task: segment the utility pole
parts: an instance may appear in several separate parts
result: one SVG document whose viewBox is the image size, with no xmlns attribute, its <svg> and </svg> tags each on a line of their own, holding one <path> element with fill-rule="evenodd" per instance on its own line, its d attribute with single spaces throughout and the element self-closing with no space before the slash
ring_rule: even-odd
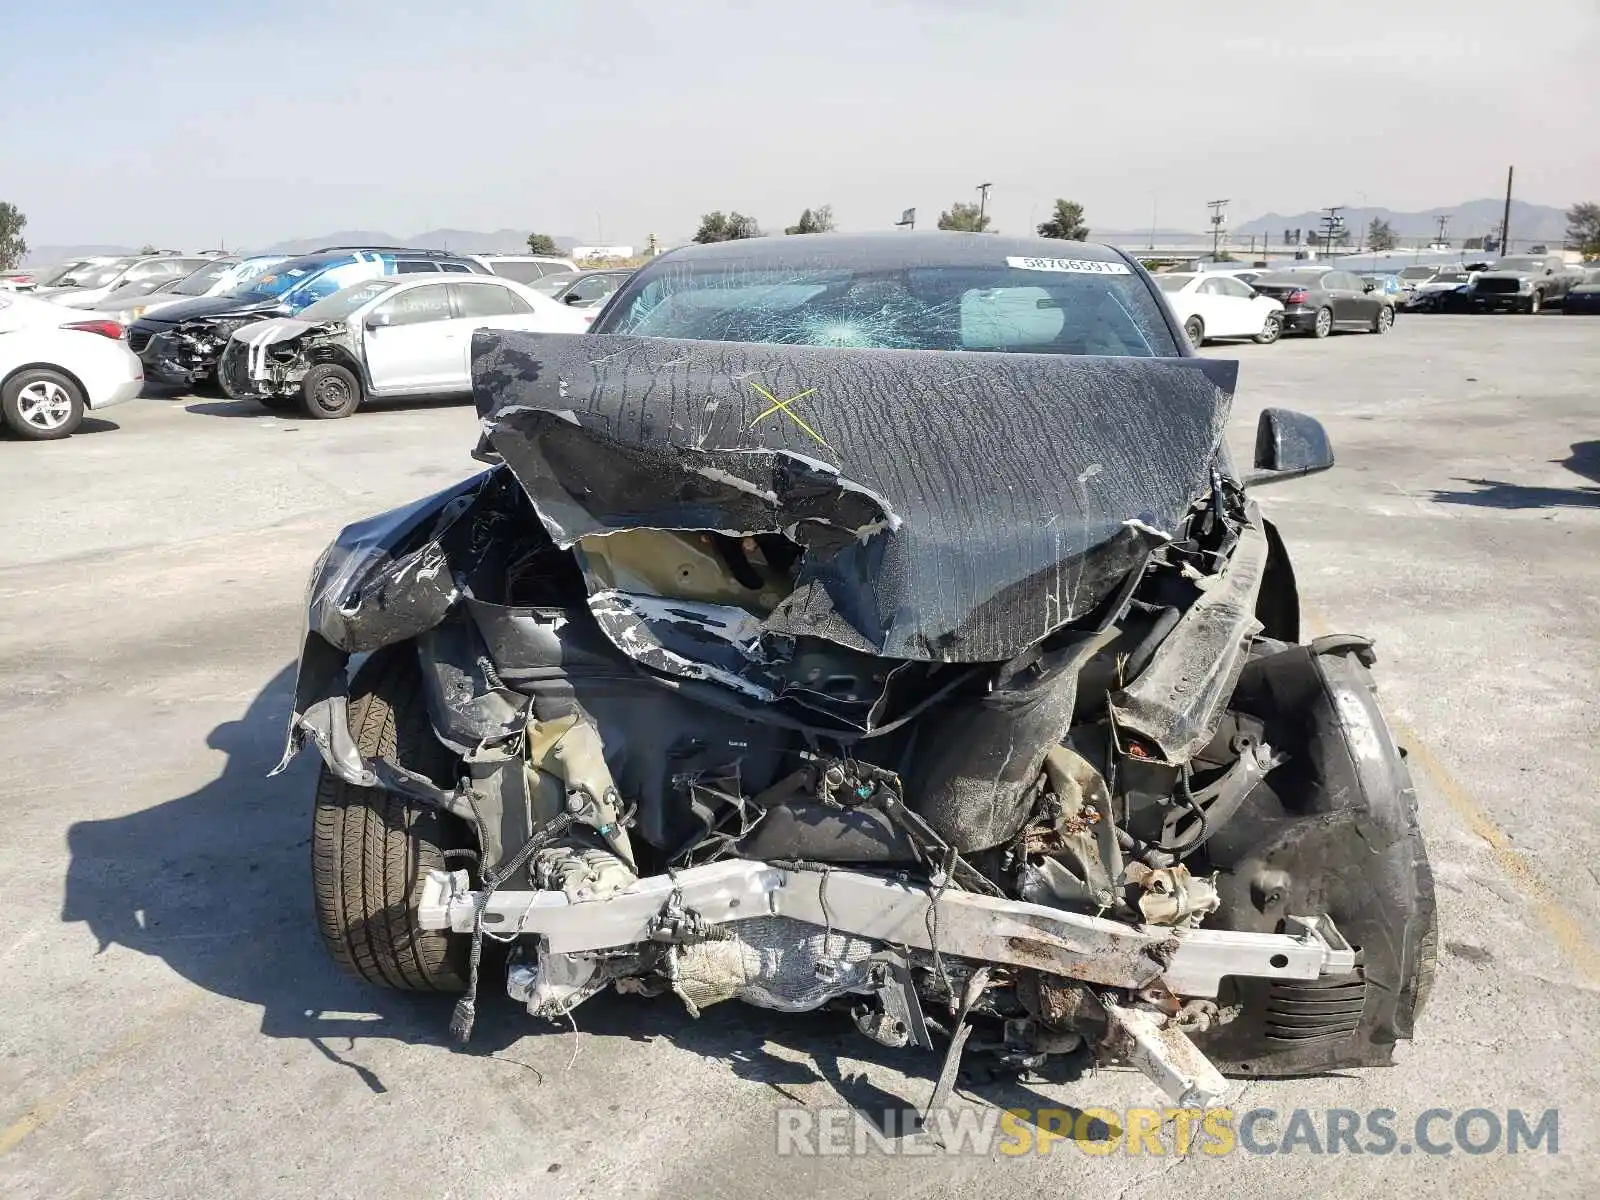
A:
<svg viewBox="0 0 1600 1200">
<path fill-rule="evenodd" d="M 1514 166 L 1508 168 L 1506 190 L 1501 231 L 1501 239 L 1500 254 L 1503 258 L 1511 253 L 1510 249 L 1509 226 Z"/>
<path fill-rule="evenodd" d="M 990 182 L 985 182 L 977 186 L 980 196 L 980 208 L 978 224 L 980 233 L 984 226 L 984 221 L 986 210 L 987 195 L 993 184 Z"/>
<path fill-rule="evenodd" d="M 1441 246 L 1447 246 L 1446 235 L 1449 219 L 1449 215 L 1442 215 L 1437 218 L 1437 228 L 1436 243 Z"/>
<path fill-rule="evenodd" d="M 1331 257 L 1335 234 L 1339 231 L 1343 223 L 1340 214 L 1344 206 L 1330 206 L 1324 210 L 1326 215 L 1322 219 L 1325 236 L 1325 254 Z"/>
<path fill-rule="evenodd" d="M 1226 218 L 1226 208 L 1229 199 L 1209 200 L 1207 204 L 1211 211 L 1210 222 L 1213 228 L 1213 260 L 1215 260 L 1220 252 L 1221 240 Z"/>
</svg>

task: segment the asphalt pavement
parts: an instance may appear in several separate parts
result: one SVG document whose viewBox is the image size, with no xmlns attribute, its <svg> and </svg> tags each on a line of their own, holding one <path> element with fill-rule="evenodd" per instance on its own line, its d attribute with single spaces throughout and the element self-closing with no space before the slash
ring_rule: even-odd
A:
<svg viewBox="0 0 1600 1200">
<path fill-rule="evenodd" d="M 1374 635 L 1381 693 L 1411 758 L 1439 888 L 1443 953 L 1431 1004 L 1391 1070 L 1245 1085 L 1234 1110 L 1266 1109 L 1252 1142 L 1276 1145 L 1301 1111 L 1325 1134 L 1331 1110 L 1393 1110 L 1400 1143 L 1386 1154 L 1294 1138 L 1293 1153 L 1163 1154 L 1057 1140 L 1026 1151 L 909 1156 L 868 1136 L 859 1155 L 778 1155 L 785 1112 L 834 1130 L 833 1147 L 926 1099 L 936 1065 L 928 1056 L 879 1050 L 834 1015 L 785 1016 L 729 1003 L 691 1020 L 671 998 L 599 997 L 576 1011 L 576 1030 L 537 1024 L 489 983 L 470 1050 L 447 1043 L 448 1002 L 377 991 L 341 977 L 318 945 L 307 868 L 312 762 L 276 777 L 307 570 L 339 526 L 474 472 L 471 406 L 407 404 L 324 423 L 273 416 L 249 403 L 166 396 L 111 409 L 65 443 L 0 442 L 0 792 L 5 935 L 0 936 L 0 1194 L 6 1197 L 729 1196 L 1133 1196 L 1582 1195 L 1600 1175 L 1600 1056 L 1590 1039 L 1600 1020 L 1600 797 L 1600 321 L 1566 317 L 1412 317 L 1386 335 L 1207 348 L 1243 364 L 1230 442 L 1247 459 L 1261 406 L 1301 408 L 1327 424 L 1340 464 L 1330 473 L 1259 490 L 1294 555 L 1311 631 Z M 1102 1069 L 1070 1080 L 967 1080 L 962 1111 L 1126 1109 L 1163 1103 L 1140 1074 Z M 1433 1153 L 1410 1137 L 1418 1117 L 1438 1108 L 1437 1139 L 1460 1113 L 1558 1110 L 1558 1147 Z"/>
</svg>

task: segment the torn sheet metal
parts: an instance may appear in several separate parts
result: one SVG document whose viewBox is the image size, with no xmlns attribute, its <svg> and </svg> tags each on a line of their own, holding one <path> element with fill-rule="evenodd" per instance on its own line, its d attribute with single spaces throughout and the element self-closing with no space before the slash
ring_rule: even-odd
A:
<svg viewBox="0 0 1600 1200">
<path fill-rule="evenodd" d="M 284 770 L 306 736 L 317 744 L 327 764 L 349 782 L 371 787 L 375 779 L 373 764 L 363 763 L 350 736 L 347 717 L 346 668 L 350 657 L 415 637 L 441 624 L 461 595 L 461 578 L 482 561 L 494 529 L 507 521 L 505 481 L 499 472 L 483 472 L 433 495 L 345 528 L 313 567 L 307 594 L 307 619 L 285 754 L 273 773 Z"/>
<path fill-rule="evenodd" d="M 1148 530 L 1176 529 L 1207 481 L 1221 444 L 1238 365 L 1226 361 L 965 352 L 943 353 L 480 330 L 473 339 L 474 394 L 485 430 L 479 456 L 502 459 L 524 487 L 551 538 L 564 547 L 586 536 L 639 528 L 785 534 L 804 548 L 793 591 L 761 623 L 761 639 L 815 637 L 882 657 L 952 662 L 1002 662 L 1096 608 L 1148 554 Z"/>
<path fill-rule="evenodd" d="M 1251 641 L 1263 628 L 1255 613 L 1270 549 L 1258 507 L 1252 503 L 1240 528 L 1237 548 L 1223 571 L 1207 579 L 1202 592 L 1133 683 L 1110 697 L 1109 708 L 1117 726 L 1152 744 L 1164 762 L 1182 763 L 1210 741 L 1246 660 Z"/>
</svg>

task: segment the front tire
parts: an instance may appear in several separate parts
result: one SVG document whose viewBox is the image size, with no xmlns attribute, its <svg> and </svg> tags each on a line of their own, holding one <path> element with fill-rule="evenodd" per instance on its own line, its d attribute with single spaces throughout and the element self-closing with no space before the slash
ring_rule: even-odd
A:
<svg viewBox="0 0 1600 1200">
<path fill-rule="evenodd" d="M 1268 316 L 1261 332 L 1252 338 L 1257 344 L 1269 345 L 1278 341 L 1282 333 L 1282 320 L 1280 314 L 1273 313 Z"/>
<path fill-rule="evenodd" d="M 354 373 L 339 364 L 323 363 L 312 367 L 303 378 L 300 396 L 301 409 L 313 419 L 337 419 L 352 416 L 364 399 L 362 384 Z"/>
<path fill-rule="evenodd" d="M 31 368 L 19 372 L 8 380 L 0 394 L 0 413 L 6 425 L 21 438 L 38 441 L 62 439 L 69 436 L 80 427 L 87 407 L 81 389 L 71 378 L 59 372 L 40 368 Z"/>
<path fill-rule="evenodd" d="M 1394 324 L 1395 314 L 1393 307 L 1385 305 L 1379 311 L 1374 319 L 1372 331 L 1377 334 L 1382 335 L 1388 333 Z"/>
<path fill-rule="evenodd" d="M 1199 349 L 1204 342 L 1204 323 L 1198 316 L 1191 316 L 1184 324 L 1183 328 L 1186 337 L 1193 348 Z"/>
<path fill-rule="evenodd" d="M 1543 297 L 1541 292 L 1535 290 L 1530 296 L 1526 304 L 1525 311 L 1531 315 L 1536 315 L 1541 311 L 1543 304 Z"/>
<path fill-rule="evenodd" d="M 1328 338 L 1333 330 L 1333 321 L 1331 309 L 1325 307 L 1318 310 L 1316 314 L 1312 331 L 1312 336 L 1318 339 Z"/>
<path fill-rule="evenodd" d="M 470 938 L 445 931 L 420 929 L 416 920 L 421 888 L 430 870 L 446 868 L 445 849 L 465 847 L 472 841 L 462 821 L 440 810 L 387 790 L 353 786 L 323 766 L 318 780 L 311 848 L 316 920 L 326 948 L 341 969 L 369 983 L 402 990 L 448 992 L 465 990 Z M 351 732 L 364 758 L 383 757 L 446 784 L 457 764 L 431 731 L 415 647 L 408 643 L 375 652 L 355 678 L 348 711 Z"/>
</svg>

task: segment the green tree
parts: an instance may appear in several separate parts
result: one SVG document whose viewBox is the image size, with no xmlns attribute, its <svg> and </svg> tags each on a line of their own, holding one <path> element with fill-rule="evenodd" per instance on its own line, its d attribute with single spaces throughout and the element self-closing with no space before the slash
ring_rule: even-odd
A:
<svg viewBox="0 0 1600 1200">
<path fill-rule="evenodd" d="M 1568 223 L 1567 240 L 1569 247 L 1581 251 L 1586 259 L 1600 258 L 1600 203 L 1582 202 L 1572 206 L 1566 213 Z M 0 229 L 3 229 L 3 217 L 0 217 Z M 5 206 L 0 206 L 1 214 Z M 0 252 L 1 260 L 4 252 Z"/>
<path fill-rule="evenodd" d="M 702 215 L 699 229 L 692 241 L 703 244 L 745 239 L 762 236 L 755 218 L 742 215 L 735 211 L 725 215 L 719 210 Z"/>
<path fill-rule="evenodd" d="M 1087 240 L 1090 231 L 1085 223 L 1082 205 L 1076 202 L 1063 199 L 1056 199 L 1051 217 L 1037 226 L 1038 235 L 1045 238 L 1081 241 Z"/>
<path fill-rule="evenodd" d="M 28 252 L 28 246 L 21 234 L 27 223 L 26 215 L 10 202 L 0 202 L 0 270 L 9 270 L 19 265 Z"/>
<path fill-rule="evenodd" d="M 785 233 L 791 235 L 832 232 L 835 228 L 831 205 L 823 205 L 814 209 L 808 208 L 803 211 L 796 225 L 785 227 Z"/>
<path fill-rule="evenodd" d="M 528 252 L 533 255 L 554 256 L 559 256 L 560 250 L 553 238 L 549 235 L 541 233 L 530 233 L 527 239 Z"/>
<path fill-rule="evenodd" d="M 1371 250 L 1377 251 L 1394 249 L 1397 245 L 1398 241 L 1389 222 L 1380 218 L 1374 217 L 1369 224 L 1367 232 L 1367 247 Z"/>
<path fill-rule="evenodd" d="M 984 232 L 989 228 L 990 218 L 985 214 L 980 217 L 980 205 L 973 203 L 955 202 L 950 209 L 941 213 L 937 223 L 938 229 L 974 232 Z"/>
</svg>

